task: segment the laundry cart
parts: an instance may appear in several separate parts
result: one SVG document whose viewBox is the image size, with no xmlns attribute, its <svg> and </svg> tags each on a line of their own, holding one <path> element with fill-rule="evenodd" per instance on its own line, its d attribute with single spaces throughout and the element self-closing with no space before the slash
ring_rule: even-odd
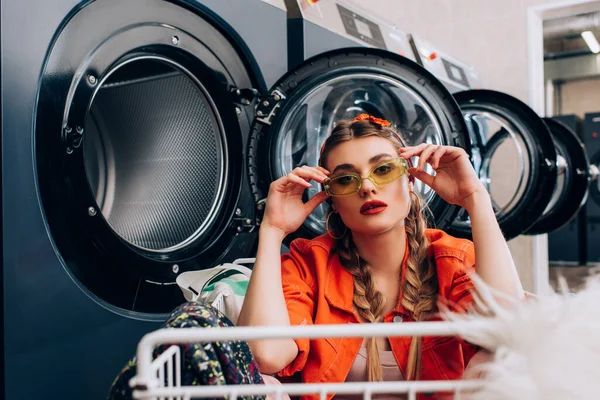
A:
<svg viewBox="0 0 600 400">
<path fill-rule="evenodd" d="M 294 396 L 309 394 L 319 396 L 321 400 L 327 399 L 329 394 L 362 394 L 364 399 L 370 400 L 372 395 L 383 393 L 404 394 L 408 400 L 417 400 L 417 394 L 426 393 L 444 393 L 444 398 L 460 399 L 482 386 L 481 380 L 368 382 L 265 385 L 187 386 L 181 386 L 181 373 L 182 369 L 179 343 L 200 342 L 206 343 L 219 341 L 285 338 L 381 337 L 420 336 L 454 336 L 465 329 L 479 330 L 484 328 L 488 321 L 482 320 L 452 322 L 416 322 L 408 324 L 388 324 L 380 323 L 355 325 L 350 332 L 347 325 L 333 325 L 278 327 L 232 327 L 212 329 L 200 328 L 174 329 L 161 329 L 145 335 L 139 343 L 137 350 L 137 374 L 128 382 L 133 389 L 133 399 L 179 399 L 227 397 L 235 400 L 238 396 L 257 395 L 270 395 L 279 400 L 283 394 Z M 153 351 L 157 345 L 171 344 L 160 356 L 153 360 Z"/>
</svg>

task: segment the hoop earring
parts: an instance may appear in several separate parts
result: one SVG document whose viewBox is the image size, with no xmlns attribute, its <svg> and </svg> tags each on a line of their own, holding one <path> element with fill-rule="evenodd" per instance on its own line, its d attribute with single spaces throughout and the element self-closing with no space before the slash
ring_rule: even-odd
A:
<svg viewBox="0 0 600 400">
<path fill-rule="evenodd" d="M 346 229 L 342 235 L 338 237 L 333 236 L 329 228 L 329 223 L 330 219 L 334 213 L 335 212 L 330 212 L 327 217 L 326 219 L 326 223 L 325 225 L 327 234 L 333 239 L 337 240 L 342 239 L 346 234 L 348 229 L 346 226 Z"/>
<path fill-rule="evenodd" d="M 421 200 L 419 196 L 412 190 L 410 190 L 409 193 L 410 196 L 413 196 L 414 195 L 416 199 L 415 202 L 419 204 L 420 207 L 421 204 L 420 203 L 421 201 L 419 200 Z"/>
</svg>

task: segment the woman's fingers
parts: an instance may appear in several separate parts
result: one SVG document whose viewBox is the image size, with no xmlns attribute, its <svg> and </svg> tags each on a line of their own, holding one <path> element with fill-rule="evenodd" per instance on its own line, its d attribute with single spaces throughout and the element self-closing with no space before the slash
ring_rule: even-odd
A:
<svg viewBox="0 0 600 400">
<path fill-rule="evenodd" d="M 331 175 L 330 174 L 330 172 L 326 169 L 322 167 L 318 166 L 319 167 L 315 167 L 320 171 L 322 172 L 327 176 Z"/>
<path fill-rule="evenodd" d="M 314 167 L 302 166 L 304 167 L 297 167 L 291 172 L 275 181 L 271 185 L 272 187 L 281 192 L 289 192 L 294 190 L 298 185 L 304 188 L 312 188 L 311 180 L 321 183 L 326 179 L 327 179 L 326 170 L 321 170 Z"/>
<path fill-rule="evenodd" d="M 305 203 L 305 207 L 309 213 L 313 211 L 316 207 L 328 198 L 330 196 L 325 191 L 321 191 L 323 192 L 320 192 L 315 195 Z"/>
<path fill-rule="evenodd" d="M 433 154 L 429 159 L 429 162 L 434 170 L 437 170 L 441 157 L 445 154 L 447 150 L 444 146 L 440 146 Z"/>
<path fill-rule="evenodd" d="M 430 164 L 434 170 L 438 168 L 441 160 L 444 156 L 455 157 L 453 158 L 460 157 L 464 150 L 463 148 L 452 146 L 443 146 L 424 143 L 418 146 L 402 148 L 400 150 L 401 157 L 408 159 L 415 156 L 419 158 L 417 169 L 424 170 L 426 163 Z"/>
<path fill-rule="evenodd" d="M 290 174 L 286 175 L 287 181 L 289 183 L 293 183 L 297 184 L 306 188 L 310 188 L 312 185 L 307 181 L 301 177 L 294 173 L 288 173 Z"/>
<path fill-rule="evenodd" d="M 421 181 L 430 187 L 432 187 L 435 177 L 424 171 L 416 168 L 411 168 L 407 171 L 417 179 Z"/>
<path fill-rule="evenodd" d="M 419 170 L 424 170 L 425 166 L 428 161 L 430 156 L 438 149 L 438 146 L 432 145 L 427 145 L 421 152 L 419 156 L 418 167 Z"/>
<path fill-rule="evenodd" d="M 408 158 L 419 155 L 429 144 L 425 143 L 413 147 L 411 146 L 400 148 L 400 152 L 402 157 L 404 158 Z"/>
<path fill-rule="evenodd" d="M 304 166 L 302 167 L 298 167 L 293 170 L 291 174 L 294 174 L 302 178 L 306 181 L 314 180 L 320 183 L 327 179 L 327 175 L 323 172 L 318 169 L 313 167 Z"/>
</svg>

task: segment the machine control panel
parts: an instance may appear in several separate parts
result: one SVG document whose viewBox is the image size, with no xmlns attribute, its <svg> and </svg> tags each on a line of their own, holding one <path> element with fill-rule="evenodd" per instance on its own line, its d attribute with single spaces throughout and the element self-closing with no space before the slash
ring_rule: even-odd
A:
<svg viewBox="0 0 600 400">
<path fill-rule="evenodd" d="M 383 49 L 403 56 L 416 61 L 409 39 L 408 35 L 398 29 L 392 23 L 380 19 L 370 14 L 368 10 L 363 9 L 355 2 L 351 0 L 297 0 L 302 17 L 308 21 L 353 40 L 359 45 Z"/>
<path fill-rule="evenodd" d="M 363 15 L 354 12 L 340 4 L 337 4 L 337 8 L 345 30 L 346 34 L 365 42 L 374 47 L 388 50 L 379 25 L 375 22 Z"/>
<path fill-rule="evenodd" d="M 481 84 L 479 76 L 476 70 L 472 67 L 437 49 L 425 40 L 412 34 L 410 38 L 415 53 L 420 64 L 448 86 L 457 91 L 479 88 Z"/>
</svg>

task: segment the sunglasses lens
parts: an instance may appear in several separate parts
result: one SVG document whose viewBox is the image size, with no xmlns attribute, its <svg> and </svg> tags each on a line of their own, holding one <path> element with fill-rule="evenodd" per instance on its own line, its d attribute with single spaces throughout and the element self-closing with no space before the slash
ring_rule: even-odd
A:
<svg viewBox="0 0 600 400">
<path fill-rule="evenodd" d="M 351 175 L 342 175 L 334 178 L 330 180 L 329 185 L 329 191 L 331 195 L 344 195 L 353 193 L 357 192 L 360 186 L 360 181 L 358 177 Z"/>
<path fill-rule="evenodd" d="M 405 160 L 400 158 L 395 160 L 383 163 L 374 168 L 371 174 L 373 181 L 378 185 L 384 185 L 392 182 L 400 178 L 407 170 L 407 165 Z"/>
<path fill-rule="evenodd" d="M 408 165 L 405 159 L 400 158 L 394 160 L 385 162 L 378 165 L 372 170 L 369 176 L 370 180 L 377 185 L 383 185 L 388 184 L 398 179 L 408 171 Z M 361 186 L 362 178 L 355 174 L 349 174 L 336 177 L 329 180 L 325 186 L 326 190 L 330 195 L 337 196 L 347 195 L 358 192 Z"/>
</svg>

